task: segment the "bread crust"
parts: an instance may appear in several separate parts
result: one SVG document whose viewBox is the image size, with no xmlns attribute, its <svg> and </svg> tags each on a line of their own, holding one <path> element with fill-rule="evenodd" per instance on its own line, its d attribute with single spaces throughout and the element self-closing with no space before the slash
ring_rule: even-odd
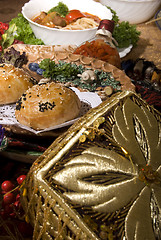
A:
<svg viewBox="0 0 161 240">
<path fill-rule="evenodd" d="M 24 69 L 20 68 L 17 68 L 10 64 L 7 64 L 3 63 L 5 64 L 0 64 L 0 103 L 1 105 L 6 104 L 15 103 L 18 99 L 23 93 L 25 91 L 30 87 L 32 87 L 34 82 L 33 83 L 33 79 Z"/>
<path fill-rule="evenodd" d="M 55 126 L 75 118 L 79 115 L 81 104 L 80 100 L 73 90 L 69 88 L 65 87 L 58 83 L 50 82 L 51 83 L 46 83 L 34 85 L 34 86 L 26 91 L 21 97 L 16 104 L 16 108 L 15 113 L 16 119 L 22 124 L 36 130 L 40 130 Z"/>
</svg>

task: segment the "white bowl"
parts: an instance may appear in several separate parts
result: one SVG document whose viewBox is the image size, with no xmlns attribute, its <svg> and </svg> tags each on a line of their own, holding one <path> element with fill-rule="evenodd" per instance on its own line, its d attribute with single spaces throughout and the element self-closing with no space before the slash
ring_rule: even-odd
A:
<svg viewBox="0 0 161 240">
<path fill-rule="evenodd" d="M 22 13 L 24 17 L 28 20 L 31 27 L 36 37 L 43 40 L 43 42 L 47 45 L 79 45 L 83 42 L 90 39 L 95 36 L 95 35 L 97 28 L 81 30 L 67 30 L 51 28 L 44 26 L 43 26 L 32 21 L 31 19 L 36 16 L 40 14 L 41 11 L 47 11 L 58 4 L 60 2 L 62 2 L 68 6 L 69 10 L 76 9 L 77 9 L 83 12 L 87 12 L 97 16 L 101 19 L 112 19 L 112 14 L 110 10 L 105 6 L 104 6 L 100 3 L 96 2 L 92 0 L 57 0 L 30 0 L 29 2 L 25 4 L 22 8 Z"/>
<path fill-rule="evenodd" d="M 148 20 L 153 17 L 159 7 L 161 3 L 161 0 L 100 0 L 99 2 L 104 5 L 111 7 L 117 14 L 121 22 L 122 21 L 127 21 L 131 24 L 137 24 L 142 23 Z"/>
</svg>

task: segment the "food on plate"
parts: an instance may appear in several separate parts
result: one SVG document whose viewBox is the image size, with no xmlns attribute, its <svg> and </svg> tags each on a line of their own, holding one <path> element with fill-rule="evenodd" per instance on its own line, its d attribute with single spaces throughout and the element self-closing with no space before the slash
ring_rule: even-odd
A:
<svg viewBox="0 0 161 240">
<path fill-rule="evenodd" d="M 44 12 L 41 12 L 39 16 L 33 19 L 32 20 L 37 23 L 48 27 L 54 28 L 55 26 L 64 27 L 67 25 L 66 20 L 62 17 L 56 12 L 52 12 L 48 14 Z"/>
<path fill-rule="evenodd" d="M 129 22 L 119 22 L 119 19 L 115 11 L 111 9 L 111 8 L 107 6 L 107 8 L 109 8 L 112 13 L 112 18 L 115 22 L 115 28 L 113 34 L 113 36 L 118 43 L 118 48 L 124 48 L 128 47 L 131 43 L 134 46 L 136 46 L 139 39 L 140 34 L 141 33 L 137 30 L 135 25 L 130 25 Z M 33 31 L 30 26 L 29 21 L 24 17 L 22 13 L 18 13 L 17 17 L 13 18 L 9 23 L 9 25 L 15 25 L 17 29 L 12 35 L 10 32 L 10 37 L 14 36 L 14 38 L 24 42 L 25 44 L 38 45 L 44 45 L 44 43 L 41 39 L 37 38 L 36 37 Z M 60 15 L 63 16 L 63 14 L 67 14 L 66 12 L 62 14 L 63 13 L 59 11 Z M 54 10 L 58 12 L 58 9 Z"/>
<path fill-rule="evenodd" d="M 103 61 L 105 61 L 119 68 L 120 68 L 120 58 L 118 53 L 116 49 L 117 48 L 113 48 L 109 45 L 104 42 L 105 41 L 101 39 L 97 39 L 97 40 L 89 42 L 90 41 L 87 41 L 84 43 L 74 51 L 74 54 L 78 54 L 86 56 L 88 56 L 99 59 Z"/>
<path fill-rule="evenodd" d="M 41 75 L 46 79 L 52 80 L 52 81 L 63 84 L 64 86 L 71 87 L 75 87 L 79 89 L 81 91 L 88 91 L 97 93 L 101 98 L 103 100 L 107 99 L 107 95 L 105 89 L 106 86 L 111 86 L 114 91 L 115 92 L 120 91 L 121 87 L 120 81 L 114 77 L 110 71 L 106 71 L 99 69 L 85 68 L 82 64 L 78 65 L 74 63 L 66 62 L 59 60 L 58 64 L 54 60 L 48 59 L 43 59 L 38 65 L 38 69 L 35 69 L 35 63 L 31 63 L 28 65 L 30 70 L 32 71 L 36 71 L 36 73 Z M 70 57 L 72 56 L 70 53 Z M 74 53 L 73 56 L 75 57 Z M 85 57 L 84 60 L 85 62 Z M 117 71 L 119 70 L 118 68 Z"/>
<path fill-rule="evenodd" d="M 56 7 L 54 7 L 47 12 L 43 11 L 37 16 L 32 18 L 32 22 L 33 21 L 41 25 L 43 25 L 52 28 L 56 28 L 72 30 L 79 30 L 92 28 L 97 27 L 101 19 L 97 16 L 86 12 L 81 12 L 80 10 L 76 9 L 69 10 L 67 6 L 63 3 L 61 2 L 60 1 Z"/>
<path fill-rule="evenodd" d="M 125 89 L 134 91 L 135 88 L 130 79 L 124 72 L 112 65 L 106 62 L 96 59 L 74 54 L 70 53 L 75 49 L 68 48 L 69 50 L 63 46 L 39 46 L 35 45 L 15 44 L 14 47 L 17 51 L 25 52 L 29 60 L 33 65 L 37 62 L 39 67 L 36 69 L 35 66 L 31 67 L 30 63 L 27 66 L 29 71 L 32 76 L 36 77 L 36 79 L 45 78 L 51 79 L 55 82 L 57 82 L 69 87 L 73 87 L 77 88 L 81 91 L 88 91 L 97 93 L 101 98 L 103 100 L 107 99 L 104 89 L 107 86 L 111 86 L 114 93 Z M 93 70 L 96 76 L 90 80 L 84 81 L 84 73 L 88 70 Z M 42 75 L 38 75 L 41 71 Z M 37 70 L 38 70 L 42 70 L 38 73 Z M 32 59 L 34 55 L 34 60 Z M 33 68 L 35 72 L 33 72 Z"/>
<path fill-rule="evenodd" d="M 28 88 L 33 86 L 35 82 L 35 79 L 28 74 L 25 70 L 21 68 L 17 68 L 11 64 L 1 63 L 3 64 L 0 64 L 0 102 L 1 106 L 3 104 L 15 103 L 18 99 L 23 93 L 23 92 L 27 90 Z"/>
<path fill-rule="evenodd" d="M 93 28 L 98 27 L 98 23 L 93 19 L 88 17 L 84 17 L 80 18 L 75 21 L 71 22 L 72 23 L 65 25 L 67 26 L 62 29 L 66 30 L 64 29 L 69 30 L 80 30 L 89 29 Z"/>
<path fill-rule="evenodd" d="M 19 99 L 16 104 L 15 115 L 20 124 L 27 126 L 36 130 L 40 130 L 55 126 L 78 117 L 81 107 L 81 103 L 78 97 L 74 91 L 69 88 L 65 87 L 58 83 L 50 82 L 35 85 L 31 88 L 26 91 Z"/>
<path fill-rule="evenodd" d="M 105 61 L 119 68 L 121 67 L 121 62 L 119 54 L 116 48 L 117 41 L 116 43 L 115 39 L 112 37 L 114 26 L 115 28 L 115 23 L 113 20 L 103 19 L 105 20 L 101 20 L 98 27 L 94 38 L 83 43 L 79 46 L 78 47 L 74 52 L 76 54 L 84 55 L 85 56 L 99 59 L 103 61 Z"/>
</svg>

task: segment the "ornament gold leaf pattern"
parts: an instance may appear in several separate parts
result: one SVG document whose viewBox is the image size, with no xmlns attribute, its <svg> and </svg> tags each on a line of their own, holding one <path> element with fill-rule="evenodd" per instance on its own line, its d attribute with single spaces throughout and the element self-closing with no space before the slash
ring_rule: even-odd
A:
<svg viewBox="0 0 161 240">
<path fill-rule="evenodd" d="M 113 138 L 118 145 L 126 150 L 132 162 L 127 157 L 109 149 L 98 147 L 92 147 L 83 151 L 81 155 L 75 157 L 65 164 L 63 169 L 53 175 L 53 179 L 66 190 L 62 194 L 74 204 L 78 204 L 81 206 L 90 206 L 94 211 L 102 213 L 111 213 L 119 210 L 131 202 L 128 212 L 125 218 L 125 238 L 129 240 L 135 239 L 140 240 L 145 239 L 150 240 L 157 239 L 161 239 L 161 229 L 154 230 L 152 209 L 154 204 L 158 212 L 155 217 L 157 223 L 160 229 L 161 224 L 161 219 L 159 216 L 161 213 L 161 127 L 159 122 L 148 109 L 135 103 L 128 97 L 123 104 L 116 107 L 114 113 L 114 123 L 112 129 Z M 119 178 L 115 181 L 106 184 L 96 183 L 90 179 L 97 175 L 101 175 L 103 180 L 107 174 L 112 177 L 114 173 Z"/>
</svg>

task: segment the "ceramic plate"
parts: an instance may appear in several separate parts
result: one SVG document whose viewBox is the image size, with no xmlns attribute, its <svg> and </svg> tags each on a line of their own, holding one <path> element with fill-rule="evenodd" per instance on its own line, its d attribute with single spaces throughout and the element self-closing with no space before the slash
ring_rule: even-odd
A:
<svg viewBox="0 0 161 240">
<path fill-rule="evenodd" d="M 125 57 L 132 49 L 133 45 L 130 45 L 126 48 L 118 48 L 118 50 L 120 57 L 121 58 Z"/>
</svg>

